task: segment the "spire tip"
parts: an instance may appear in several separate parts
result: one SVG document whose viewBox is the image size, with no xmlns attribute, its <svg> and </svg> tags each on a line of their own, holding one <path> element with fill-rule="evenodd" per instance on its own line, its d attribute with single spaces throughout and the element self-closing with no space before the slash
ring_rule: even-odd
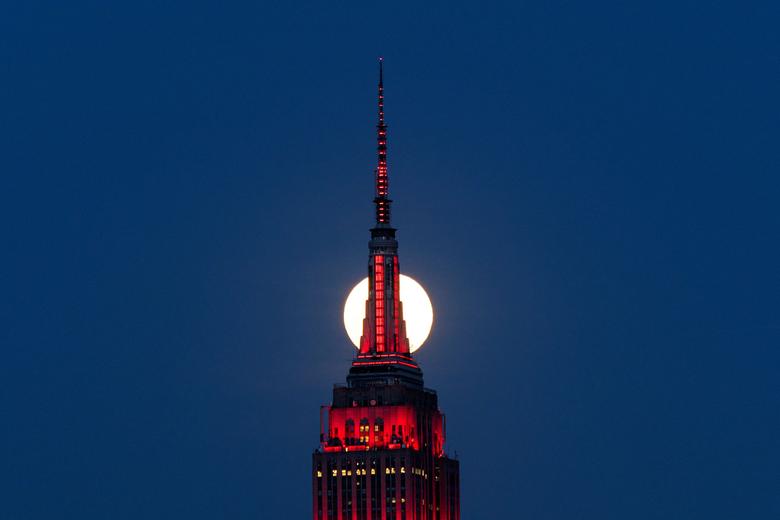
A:
<svg viewBox="0 0 780 520">
<path fill-rule="evenodd" d="M 388 192 L 387 159 L 387 132 L 384 117 L 383 73 L 383 58 L 379 57 L 378 107 L 377 138 L 378 162 L 376 172 L 376 197 L 375 201 L 377 210 L 376 219 L 378 225 L 389 225 L 390 221 L 390 202 L 387 198 Z"/>
</svg>

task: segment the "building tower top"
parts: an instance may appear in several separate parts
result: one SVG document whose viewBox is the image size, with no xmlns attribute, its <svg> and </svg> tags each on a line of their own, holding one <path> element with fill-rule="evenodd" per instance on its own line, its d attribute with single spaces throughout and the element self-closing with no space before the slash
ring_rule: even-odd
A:
<svg viewBox="0 0 780 520">
<path fill-rule="evenodd" d="M 386 153 L 387 135 L 384 114 L 382 59 L 380 57 L 377 137 L 378 141 L 378 162 L 375 174 L 376 223 L 370 230 L 367 289 L 365 293 L 365 314 L 358 353 L 354 358 L 347 377 L 347 385 L 334 385 L 331 403 L 320 408 L 320 443 L 312 457 L 312 520 L 460 520 L 459 462 L 448 457 L 445 451 L 446 421 L 439 407 L 437 393 L 424 387 L 422 372 L 410 353 L 399 290 L 398 243 L 390 223 Z"/>
<path fill-rule="evenodd" d="M 353 363 L 349 379 L 350 383 L 384 381 L 401 379 L 416 385 L 422 385 L 422 373 L 411 355 L 400 297 L 400 273 L 398 255 L 398 243 L 395 236 L 396 229 L 391 227 L 388 171 L 387 166 L 387 128 L 384 113 L 383 58 L 379 58 L 377 145 L 378 160 L 375 172 L 376 189 L 374 201 L 376 206 L 376 224 L 370 231 L 368 271 L 369 282 L 363 331 L 358 354 Z"/>
</svg>

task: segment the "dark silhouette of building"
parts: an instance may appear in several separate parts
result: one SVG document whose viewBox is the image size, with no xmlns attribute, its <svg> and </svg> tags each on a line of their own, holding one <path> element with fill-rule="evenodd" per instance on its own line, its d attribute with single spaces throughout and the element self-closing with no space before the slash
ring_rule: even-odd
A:
<svg viewBox="0 0 780 520">
<path fill-rule="evenodd" d="M 378 94 L 378 165 L 376 171 L 376 225 L 370 231 L 368 272 L 369 282 L 363 331 L 358 352 L 349 371 L 346 385 L 336 385 L 333 390 L 332 404 L 321 408 L 320 447 L 313 453 L 313 520 L 460 520 L 459 463 L 444 454 L 445 420 L 438 408 L 436 392 L 424 387 L 422 372 L 410 352 L 399 294 L 399 267 L 395 229 L 390 226 L 390 200 L 388 196 L 387 153 L 387 128 L 384 121 L 382 63 L 380 58 Z"/>
</svg>

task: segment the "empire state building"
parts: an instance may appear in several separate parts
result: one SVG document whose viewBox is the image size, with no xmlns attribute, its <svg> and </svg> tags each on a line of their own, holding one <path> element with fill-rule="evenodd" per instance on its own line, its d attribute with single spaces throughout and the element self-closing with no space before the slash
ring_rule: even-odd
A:
<svg viewBox="0 0 780 520">
<path fill-rule="evenodd" d="M 365 296 L 365 316 L 358 351 L 352 363 L 344 385 L 334 385 L 331 404 L 321 408 L 320 444 L 312 458 L 313 520 L 460 520 L 459 463 L 445 454 L 445 419 L 439 408 L 436 392 L 424 387 L 422 371 L 410 351 L 399 288 L 400 275 L 396 231 L 391 225 L 387 156 L 387 127 L 385 123 L 382 63 L 380 58 L 378 101 L 376 191 L 374 201 L 376 209 L 375 224 L 370 231 L 368 266 L 368 290 Z"/>
</svg>

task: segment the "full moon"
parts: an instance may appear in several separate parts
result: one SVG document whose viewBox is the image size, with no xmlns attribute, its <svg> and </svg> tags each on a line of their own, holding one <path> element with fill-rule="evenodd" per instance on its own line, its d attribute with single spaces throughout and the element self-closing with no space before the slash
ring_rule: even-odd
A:
<svg viewBox="0 0 780 520">
<path fill-rule="evenodd" d="M 431 330 L 433 319 L 433 311 L 431 301 L 423 287 L 411 277 L 400 274 L 400 299 L 402 303 L 402 310 L 411 352 L 415 351 L 420 348 L 427 338 Z M 345 329 L 350 339 L 356 348 L 359 347 L 368 296 L 368 278 L 364 278 L 350 292 L 345 303 L 343 316 Z"/>
</svg>

